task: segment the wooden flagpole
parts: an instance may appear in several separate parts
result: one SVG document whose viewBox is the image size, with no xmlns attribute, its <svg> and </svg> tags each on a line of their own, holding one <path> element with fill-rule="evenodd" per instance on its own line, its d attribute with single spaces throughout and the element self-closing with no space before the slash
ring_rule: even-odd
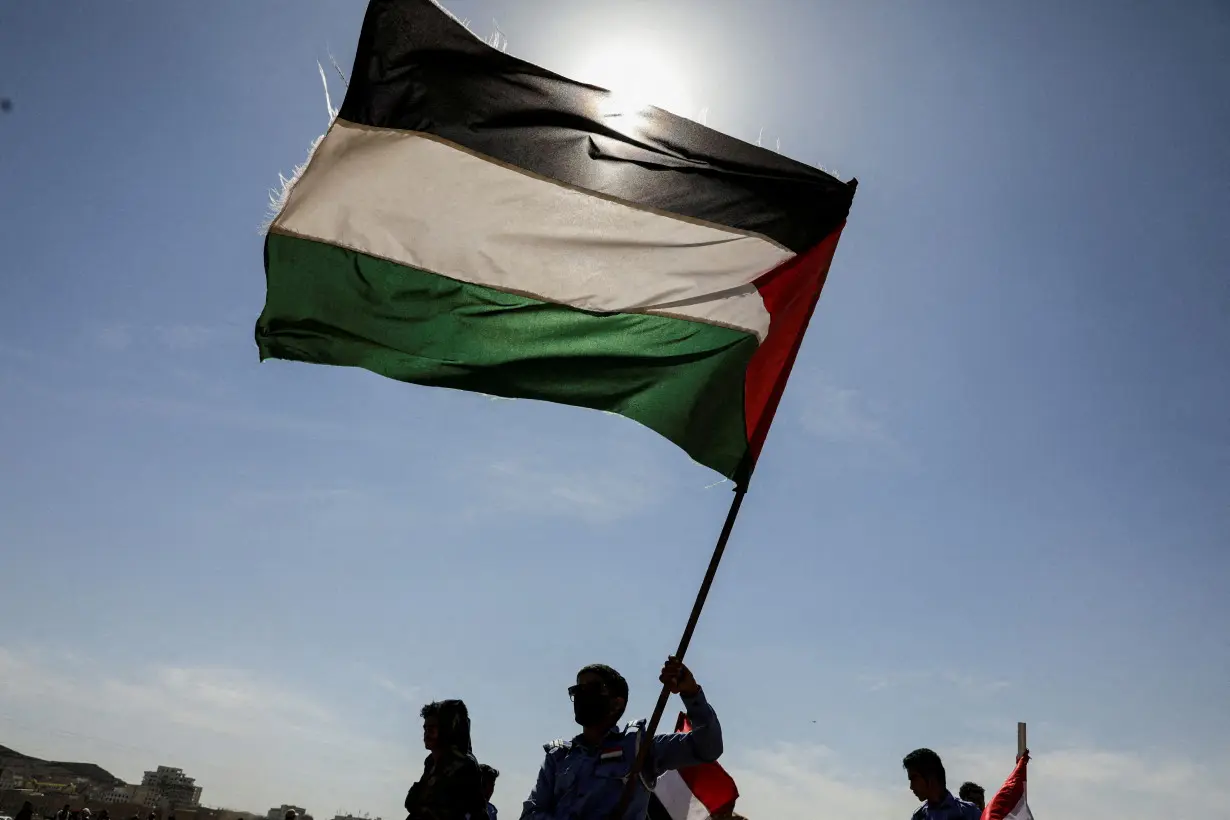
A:
<svg viewBox="0 0 1230 820">
<path fill-rule="evenodd" d="M 745 478 L 736 485 L 735 494 L 713 552 L 706 572 L 697 595 L 688 621 L 674 657 L 682 661 L 689 646 L 746 493 L 747 482 Z M 664 684 L 645 732 L 644 740 L 639 745 L 639 750 L 626 781 L 616 808 L 610 816 L 610 820 L 619 820 L 630 804 L 658 727 L 671 695 L 670 687 Z"/>
<path fill-rule="evenodd" d="M 1017 758 L 1018 762 L 1025 753 L 1027 749 L 1026 722 L 1017 722 Z"/>
<path fill-rule="evenodd" d="M 734 474 L 735 494 L 680 642 L 675 657 L 682 661 L 687 650 L 740 509 L 755 466 L 756 456 L 750 450 Z M 630 804 L 658 727 L 671 694 L 664 684 L 646 730 L 645 742 L 641 743 L 617 805 L 607 820 L 620 820 Z M 770 401 L 749 441 L 764 441 L 802 343 L 804 332 L 800 332 L 795 340 L 782 367 Z M 803 326 L 805 332 L 820 297 L 824 277 L 811 299 Z M 852 179 L 847 184 L 852 198 L 858 184 L 857 179 Z"/>
</svg>

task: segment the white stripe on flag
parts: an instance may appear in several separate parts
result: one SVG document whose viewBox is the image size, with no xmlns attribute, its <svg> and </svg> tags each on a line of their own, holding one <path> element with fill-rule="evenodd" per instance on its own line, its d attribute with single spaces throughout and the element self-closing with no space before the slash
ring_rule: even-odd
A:
<svg viewBox="0 0 1230 820">
<path fill-rule="evenodd" d="M 318 148 L 271 230 L 332 244 L 463 281 L 596 312 L 648 312 L 732 327 L 765 337 L 770 319 L 753 281 L 794 254 L 765 239 L 713 225 L 646 210 L 567 187 L 497 163 L 447 143 L 412 132 L 370 128 L 337 119 Z"/>
<path fill-rule="evenodd" d="M 1032 815 L 1028 806 L 1026 795 L 1022 794 L 1020 800 L 1010 813 L 1005 816 L 1003 820 L 1033 820 Z"/>
<path fill-rule="evenodd" d="M 707 820 L 710 816 L 708 808 L 695 797 L 682 777 L 677 771 L 669 771 L 661 776 L 656 783 L 653 791 L 673 820 Z"/>
</svg>

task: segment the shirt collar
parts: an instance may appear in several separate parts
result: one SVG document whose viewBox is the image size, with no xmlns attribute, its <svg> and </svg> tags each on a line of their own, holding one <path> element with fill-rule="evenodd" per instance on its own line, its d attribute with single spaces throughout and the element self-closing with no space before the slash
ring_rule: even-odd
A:
<svg viewBox="0 0 1230 820">
<path fill-rule="evenodd" d="M 598 747 L 610 742 L 622 738 L 623 731 L 619 723 L 616 723 L 609 731 L 599 743 Z M 574 737 L 573 742 L 573 747 L 589 748 L 585 736 L 581 733 Z"/>
<path fill-rule="evenodd" d="M 957 803 L 956 799 L 950 791 L 946 791 L 943 800 L 937 805 L 932 807 L 929 801 L 926 805 L 930 808 L 939 809 L 945 809 L 955 807 Z"/>
</svg>

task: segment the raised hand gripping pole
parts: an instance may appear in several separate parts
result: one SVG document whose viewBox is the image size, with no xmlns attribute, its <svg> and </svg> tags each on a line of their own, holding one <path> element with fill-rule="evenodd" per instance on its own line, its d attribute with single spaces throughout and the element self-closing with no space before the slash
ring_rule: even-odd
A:
<svg viewBox="0 0 1230 820">
<path fill-rule="evenodd" d="M 712 555 L 705 575 L 697 595 L 688 621 L 674 657 L 682 661 L 688 648 L 746 493 L 746 480 L 736 486 L 734 497 Z M 641 743 L 617 805 L 607 820 L 620 820 L 630 804 L 658 727 L 671 694 L 669 687 L 664 684 L 646 729 L 645 742 Z"/>
</svg>

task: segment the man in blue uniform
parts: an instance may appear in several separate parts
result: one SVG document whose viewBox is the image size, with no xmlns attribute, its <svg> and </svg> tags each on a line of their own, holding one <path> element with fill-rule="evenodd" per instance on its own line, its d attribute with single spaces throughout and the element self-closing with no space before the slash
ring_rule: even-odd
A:
<svg viewBox="0 0 1230 820">
<path fill-rule="evenodd" d="M 954 797 L 946 786 L 946 775 L 940 756 L 930 749 L 922 748 L 909 753 L 902 762 L 909 778 L 910 789 L 916 797 L 924 802 L 913 814 L 911 820 L 980 820 L 982 811 L 972 803 Z"/>
<path fill-rule="evenodd" d="M 618 727 L 628 699 L 628 684 L 618 672 L 605 665 L 587 666 L 578 673 L 575 685 L 567 690 L 573 702 L 574 719 L 584 730 L 570 741 L 558 740 L 545 746 L 546 754 L 536 785 L 524 805 L 520 820 L 607 820 L 616 807 L 642 743 L 651 744 L 631 801 L 621 820 L 645 820 L 650 791 L 658 776 L 666 771 L 718 760 L 723 750 L 720 723 L 688 667 L 673 657 L 666 661 L 659 680 L 682 698 L 692 728 L 691 732 L 646 737 L 646 721 L 642 720 Z"/>
</svg>

